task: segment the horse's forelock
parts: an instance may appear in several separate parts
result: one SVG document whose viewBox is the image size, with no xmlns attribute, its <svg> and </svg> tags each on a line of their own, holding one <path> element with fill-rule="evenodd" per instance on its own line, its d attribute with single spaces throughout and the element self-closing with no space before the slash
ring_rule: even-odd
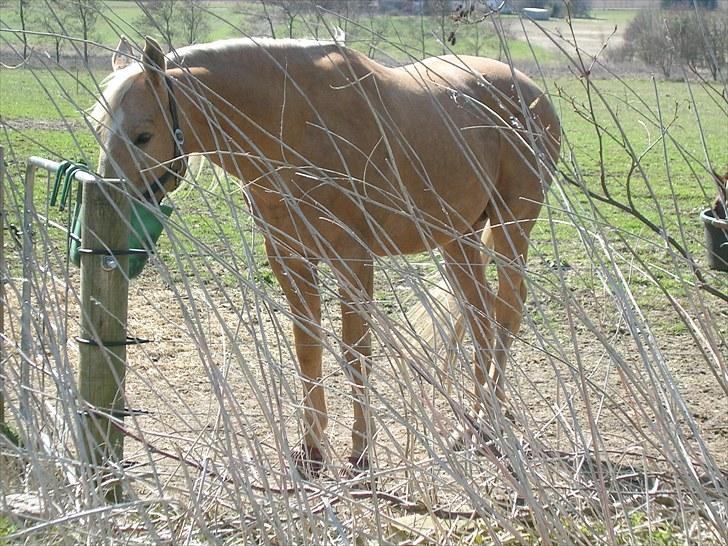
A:
<svg viewBox="0 0 728 546">
<path fill-rule="evenodd" d="M 136 75 L 142 73 L 143 69 L 141 64 L 137 62 L 129 65 L 111 74 L 101 82 L 102 94 L 91 109 L 89 114 L 93 121 L 99 126 L 110 127 L 110 116 L 118 107 L 122 99 L 133 83 Z"/>
</svg>

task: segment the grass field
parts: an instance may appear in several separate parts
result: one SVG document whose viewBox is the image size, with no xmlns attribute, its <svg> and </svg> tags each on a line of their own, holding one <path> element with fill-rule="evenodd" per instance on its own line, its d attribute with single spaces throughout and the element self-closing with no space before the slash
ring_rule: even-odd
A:
<svg viewBox="0 0 728 546">
<path fill-rule="evenodd" d="M 702 228 L 696 221 L 697 215 L 714 197 L 713 182 L 703 166 L 706 152 L 712 163 L 718 169 L 728 165 L 728 151 L 725 146 L 728 131 L 723 120 L 724 111 L 705 89 L 698 86 L 689 89 L 685 83 L 631 79 L 626 81 L 598 80 L 593 81 L 595 101 L 595 119 L 605 134 L 600 156 L 595 127 L 587 116 L 585 87 L 578 79 L 558 79 L 546 82 L 559 110 L 572 161 L 585 181 L 597 191 L 602 171 L 615 198 L 626 200 L 626 181 L 630 164 L 630 149 L 641 157 L 642 176 L 635 175 L 631 190 L 633 198 L 651 220 L 659 221 L 655 200 L 664 209 L 665 227 L 671 232 L 678 232 L 683 225 L 686 245 L 697 250 L 702 241 Z M 102 73 L 77 75 L 66 71 L 13 70 L 4 72 L 0 87 L 3 96 L 2 117 L 18 130 L 5 129 L 10 159 L 18 161 L 29 155 L 40 155 L 56 159 L 67 158 L 82 159 L 93 164 L 97 153 L 95 141 L 82 124 L 81 110 L 92 104 Z M 651 255 L 654 244 L 640 221 L 612 207 L 600 204 L 599 212 L 612 227 Z M 558 224 L 556 234 L 563 241 L 574 240 L 569 222 Z M 664 125 L 670 126 L 662 146 L 658 108 L 658 100 Z M 195 192 L 190 192 L 189 201 L 182 205 L 184 209 L 195 210 Z M 672 277 L 664 270 L 656 274 L 670 285 Z M 536 229 L 535 237 L 545 236 L 545 225 Z M 706 149 L 704 153 L 699 127 L 702 127 Z M 213 239 L 202 232 L 198 236 L 204 240 Z M 646 299 L 655 295 L 647 291 Z"/>
</svg>

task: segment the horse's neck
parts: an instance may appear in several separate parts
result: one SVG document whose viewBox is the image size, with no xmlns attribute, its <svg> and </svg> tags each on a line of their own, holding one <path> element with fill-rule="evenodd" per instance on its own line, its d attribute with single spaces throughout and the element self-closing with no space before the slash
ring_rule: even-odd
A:
<svg viewBox="0 0 728 546">
<path fill-rule="evenodd" d="M 236 152 L 249 152 L 256 155 L 263 154 L 272 161 L 284 160 L 281 141 L 295 149 L 297 132 L 290 129 L 301 126 L 302 120 L 295 117 L 310 115 L 309 102 L 316 94 L 330 89 L 325 83 L 338 74 L 323 74 L 333 69 L 333 64 L 316 62 L 317 58 L 334 57 L 335 46 L 317 48 L 285 47 L 276 46 L 269 48 L 252 47 L 248 49 L 224 51 L 217 55 L 209 55 L 205 58 L 206 64 L 191 70 L 205 91 L 206 98 L 212 108 L 198 108 L 197 130 L 208 137 L 204 143 L 202 153 L 219 151 L 221 143 L 237 148 Z M 252 139 L 257 149 L 247 140 Z M 218 130 L 210 130 L 217 125 Z"/>
<path fill-rule="evenodd" d="M 274 132 L 280 123 L 281 105 L 284 99 L 282 82 L 284 81 L 281 57 L 281 52 L 274 50 L 270 52 L 253 47 L 250 51 L 224 51 L 217 55 L 209 55 L 204 66 L 200 65 L 188 69 L 194 78 L 194 91 L 204 96 L 204 100 L 199 100 L 193 120 L 197 124 L 193 129 L 207 137 L 200 152 L 212 152 L 220 147 L 219 139 L 232 139 L 241 144 L 246 132 L 260 128 L 268 132 Z"/>
</svg>

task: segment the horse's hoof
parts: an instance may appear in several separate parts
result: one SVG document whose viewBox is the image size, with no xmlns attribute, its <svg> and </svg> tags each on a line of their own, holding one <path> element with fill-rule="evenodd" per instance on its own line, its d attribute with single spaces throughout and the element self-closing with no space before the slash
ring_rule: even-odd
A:
<svg viewBox="0 0 728 546">
<path fill-rule="evenodd" d="M 318 448 L 303 445 L 292 452 L 292 458 L 296 469 L 300 476 L 305 479 L 313 479 L 318 477 L 322 473 L 324 465 L 323 462 L 323 456 Z"/>
<path fill-rule="evenodd" d="M 467 429 L 463 427 L 459 427 L 447 437 L 446 444 L 451 451 L 460 452 L 471 450 L 479 452 L 493 444 L 493 438 L 488 434 L 482 430 L 477 430 Z"/>
<path fill-rule="evenodd" d="M 358 486 L 362 486 L 369 481 L 370 475 L 370 465 L 368 457 L 362 454 L 363 455 L 349 457 L 346 462 L 339 471 L 339 478 L 356 483 Z"/>
<path fill-rule="evenodd" d="M 518 421 L 517 417 L 516 416 L 510 408 L 504 408 L 502 412 L 503 414 L 504 419 L 508 421 L 511 425 L 515 425 Z"/>
<path fill-rule="evenodd" d="M 454 431 L 450 433 L 446 440 L 446 444 L 449 450 L 457 452 L 472 450 L 476 453 L 482 454 L 487 451 L 493 452 L 495 449 L 495 442 L 491 431 L 487 431 L 483 423 L 469 422 L 464 424 L 458 425 Z"/>
</svg>

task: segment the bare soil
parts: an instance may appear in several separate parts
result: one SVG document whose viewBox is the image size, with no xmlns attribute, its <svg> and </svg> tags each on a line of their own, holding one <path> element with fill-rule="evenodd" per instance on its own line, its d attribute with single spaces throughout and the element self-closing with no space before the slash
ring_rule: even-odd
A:
<svg viewBox="0 0 728 546">
<path fill-rule="evenodd" d="M 574 293 L 570 308 L 580 310 L 584 318 L 575 322 L 572 337 L 561 301 L 531 301 L 530 309 L 545 308 L 547 326 L 536 314 L 530 326 L 527 320 L 514 347 L 508 371 L 510 406 L 523 435 L 553 448 L 571 451 L 601 442 L 605 452 L 662 457 L 655 450 L 670 439 L 655 441 L 652 419 L 664 419 L 654 389 L 664 389 L 677 421 L 689 430 L 679 411 L 684 402 L 712 455 L 721 467 L 728 468 L 728 399 L 713 375 L 722 371 L 709 369 L 689 333 L 669 331 L 675 320 L 671 309 L 647 310 L 652 332 L 639 332 L 636 339 L 606 297 L 597 300 L 592 293 Z M 277 433 L 262 416 L 280 410 L 275 422 L 287 431 L 289 444 L 295 447 L 300 437 L 300 388 L 293 356 L 289 320 L 277 286 L 266 286 L 264 298 L 247 289 L 245 295 L 232 286 L 223 292 L 215 288 L 189 288 L 180 296 L 181 287 L 165 286 L 151 269 L 132 285 L 129 326 L 130 334 L 155 340 L 153 344 L 130 350 L 127 389 L 130 406 L 152 412 L 138 424 L 165 437 L 180 434 L 190 439 L 220 424 L 220 411 L 240 412 L 238 435 L 255 434 L 262 445 L 275 446 Z M 372 397 L 380 427 L 388 429 L 376 443 L 388 464 L 401 464 L 408 427 L 419 418 L 407 415 L 403 397 L 427 397 L 440 414 L 442 431 L 452 430 L 456 422 L 443 397 L 432 394 L 434 389 L 425 382 L 420 390 L 402 384 L 400 373 L 375 335 L 372 381 L 375 392 Z M 337 359 L 340 322 L 336 300 L 330 295 L 325 302 L 325 327 L 330 330 L 324 365 L 325 384 L 328 390 L 330 456 L 348 457 L 352 411 L 348 383 Z M 462 365 L 449 371 L 455 388 L 469 389 L 470 368 Z M 392 302 L 391 292 L 381 277 L 379 296 L 384 304 Z M 671 375 L 676 392 L 669 392 L 663 373 Z M 194 308 L 198 309 L 195 324 L 183 316 Z M 593 413 L 596 430 L 588 430 L 588 410 Z M 696 438 L 681 438 L 698 453 Z M 577 414 L 566 417 L 570 405 Z M 587 440 L 597 430 L 600 438 Z M 424 370 L 436 378 L 437 370 Z M 597 335 L 604 336 L 606 343 L 598 342 Z"/>
<path fill-rule="evenodd" d="M 572 55 L 575 45 L 583 52 L 589 55 L 596 55 L 606 48 L 613 49 L 622 45 L 626 24 L 616 25 L 611 22 L 600 19 L 577 19 L 570 26 L 566 19 L 551 19 L 547 21 L 531 21 L 524 18 L 522 26 L 517 23 L 510 26 L 510 30 L 515 38 L 524 41 L 528 41 L 534 45 L 550 51 L 558 52 L 563 48 Z"/>
<path fill-rule="evenodd" d="M 282 453 L 297 445 L 302 436 L 300 386 L 292 352 L 290 328 L 278 286 L 261 282 L 221 283 L 222 277 L 197 279 L 157 272 L 151 264 L 130 286 L 128 334 L 153 341 L 129 348 L 126 382 L 127 407 L 136 413 L 124 422 L 129 432 L 124 452 L 137 493 L 143 497 L 186 497 L 194 492 L 209 518 L 241 517 L 233 502 L 242 493 L 271 510 L 291 511 L 300 501 L 283 495 L 277 500 L 263 493 L 226 491 L 226 480 L 284 492 L 293 483 Z M 675 454 L 683 450 L 693 462 L 695 474 L 710 483 L 704 464 L 708 456 L 724 471 L 728 466 L 728 398 L 714 375 L 727 372 L 708 367 L 690 333 L 674 328 L 675 315 L 666 306 L 644 310 L 653 331 L 631 332 L 607 295 L 586 290 L 554 295 L 532 290 L 528 313 L 508 367 L 508 410 L 514 422 L 498 443 L 500 453 L 515 448 L 535 461 L 532 472 L 556 489 L 572 482 L 550 469 L 549 461 L 562 460 L 578 474 L 596 451 L 622 481 L 606 485 L 610 491 L 644 491 L 646 484 L 624 477 L 645 472 L 659 474 L 666 495 L 674 495 Z M 473 507 L 462 487 L 469 488 L 488 499 L 507 498 L 509 479 L 489 455 L 450 453 L 440 440 L 459 424 L 445 393 L 468 408 L 472 369 L 466 358 L 445 373 L 425 360 L 403 364 L 393 359 L 381 333 L 388 322 L 377 316 L 370 397 L 378 430 L 374 446 L 380 490 L 458 510 Z M 328 347 L 324 354 L 324 379 L 328 394 L 329 427 L 326 454 L 329 465 L 319 482 L 330 490 L 349 451 L 352 416 L 350 387 L 338 359 L 339 312 L 336 297 L 327 291 L 323 304 Z M 377 299 L 381 308 L 395 310 L 393 295 L 406 296 L 405 283 L 395 283 L 395 292 L 382 274 L 377 276 Z M 35 295 L 34 307 L 38 313 L 65 305 L 64 293 Z M 443 461 L 456 456 L 469 484 L 456 481 L 444 468 Z M 18 335 L 18 303 L 12 290 L 8 306 L 12 335 Z M 74 336 L 79 310 L 70 302 L 68 337 Z M 549 275 L 551 265 L 533 261 L 533 279 Z M 45 388 L 52 401 L 56 394 L 54 384 L 45 376 Z M 78 287 L 78 270 L 69 270 L 70 286 Z M 73 341 L 68 344 L 71 363 L 77 358 Z M 594 494 L 587 491 L 579 502 L 586 502 Z M 205 480 L 201 466 L 213 475 Z M 716 314 L 728 319 L 728 310 Z"/>
</svg>

